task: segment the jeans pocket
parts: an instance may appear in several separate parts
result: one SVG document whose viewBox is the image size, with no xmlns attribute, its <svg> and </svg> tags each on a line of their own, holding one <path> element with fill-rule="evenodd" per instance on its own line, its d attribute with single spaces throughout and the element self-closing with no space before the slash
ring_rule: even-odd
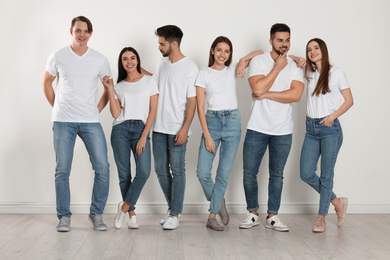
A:
<svg viewBox="0 0 390 260">
<path fill-rule="evenodd" d="M 211 118 L 215 117 L 216 113 L 213 111 L 207 111 L 206 115 L 205 116 L 209 118 Z"/>
</svg>

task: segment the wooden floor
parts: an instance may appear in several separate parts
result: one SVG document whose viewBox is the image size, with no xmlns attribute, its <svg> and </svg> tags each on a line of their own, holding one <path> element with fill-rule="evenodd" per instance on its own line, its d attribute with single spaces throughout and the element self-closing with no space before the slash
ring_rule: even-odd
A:
<svg viewBox="0 0 390 260">
<path fill-rule="evenodd" d="M 104 220 L 109 227 L 106 232 L 94 231 L 85 214 L 73 215 L 71 219 L 71 231 L 66 233 L 56 233 L 57 220 L 55 215 L 42 214 L 44 215 L 0 215 L 0 259 L 181 259 L 360 259 L 390 259 L 390 215 L 349 215 L 345 224 L 342 228 L 337 228 L 335 215 L 328 215 L 327 220 L 327 229 L 325 233 L 315 234 L 310 230 L 315 221 L 316 215 L 300 214 L 279 215 L 281 219 L 290 227 L 290 232 L 284 233 L 266 229 L 263 225 L 246 230 L 239 229 L 238 225 L 245 215 L 231 215 L 231 221 L 222 233 L 210 230 L 205 227 L 207 214 L 188 214 L 181 216 L 181 226 L 175 231 L 163 231 L 158 222 L 163 215 L 155 214 L 139 214 L 140 230 L 128 230 L 126 224 L 120 231 L 113 228 L 113 214 L 104 214 Z"/>
</svg>

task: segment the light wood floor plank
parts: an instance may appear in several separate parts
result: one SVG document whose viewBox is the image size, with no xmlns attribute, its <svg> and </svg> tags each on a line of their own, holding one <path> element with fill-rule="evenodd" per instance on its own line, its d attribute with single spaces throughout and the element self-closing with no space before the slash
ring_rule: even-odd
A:
<svg viewBox="0 0 390 260">
<path fill-rule="evenodd" d="M 327 231 L 321 234 L 311 232 L 316 219 L 316 214 L 291 214 L 279 215 L 280 219 L 290 227 L 290 232 L 284 233 L 264 228 L 265 214 L 260 216 L 261 222 L 259 226 L 246 230 L 237 228 L 239 224 L 244 218 L 245 214 L 232 214 L 230 224 L 225 227 L 225 231 L 219 232 L 206 228 L 207 214 L 185 214 L 180 219 L 181 225 L 177 230 L 169 231 L 163 231 L 159 221 L 163 214 L 143 214 L 138 216 L 141 227 L 137 230 L 131 230 L 127 228 L 127 218 L 122 229 L 116 230 L 113 226 L 114 214 L 105 214 L 103 218 L 108 227 L 108 231 L 102 232 L 93 230 L 87 214 L 76 214 L 71 217 L 71 231 L 63 233 L 56 232 L 56 227 L 58 220 L 55 215 L 49 214 L 31 215 L 0 215 L 0 259 L 138 259 L 184 259 L 188 260 L 209 259 L 348 259 L 390 259 L 390 214 L 380 215 L 349 214 L 346 222 L 342 228 L 337 228 L 337 217 L 331 213 L 327 218 Z"/>
</svg>

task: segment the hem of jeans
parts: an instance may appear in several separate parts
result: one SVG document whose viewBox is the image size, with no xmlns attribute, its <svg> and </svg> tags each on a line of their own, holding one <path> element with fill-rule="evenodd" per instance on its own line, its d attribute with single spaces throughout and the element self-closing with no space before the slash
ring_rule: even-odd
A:
<svg viewBox="0 0 390 260">
<path fill-rule="evenodd" d="M 247 206 L 247 209 L 249 212 L 254 211 L 258 211 L 259 207 L 255 208 L 257 207 L 253 208 L 248 208 Z"/>
<path fill-rule="evenodd" d="M 57 218 L 60 219 L 63 217 L 71 218 L 72 214 L 68 214 L 70 215 L 57 215 Z"/>
<path fill-rule="evenodd" d="M 278 211 L 275 211 L 267 210 L 267 214 L 271 214 L 278 215 Z"/>
</svg>

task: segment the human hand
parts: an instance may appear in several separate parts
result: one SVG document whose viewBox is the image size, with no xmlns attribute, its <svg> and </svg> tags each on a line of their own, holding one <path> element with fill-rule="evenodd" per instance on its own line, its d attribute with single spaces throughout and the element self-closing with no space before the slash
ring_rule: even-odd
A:
<svg viewBox="0 0 390 260">
<path fill-rule="evenodd" d="M 188 129 L 181 128 L 177 133 L 175 139 L 176 142 L 175 145 L 181 145 L 185 143 L 187 139 L 188 135 Z"/>
<path fill-rule="evenodd" d="M 103 78 L 103 82 L 102 82 L 104 87 L 110 89 L 108 88 L 113 88 L 113 79 L 108 76 L 106 76 Z"/>
<path fill-rule="evenodd" d="M 208 138 L 205 137 L 205 143 L 206 150 L 210 152 L 211 153 L 215 153 L 215 144 L 214 140 L 210 137 L 206 137 Z"/>
<path fill-rule="evenodd" d="M 323 120 L 318 123 L 322 124 L 326 125 L 324 126 L 330 127 L 332 126 L 335 119 L 334 119 L 330 116 L 327 117 L 323 119 Z"/>
<path fill-rule="evenodd" d="M 141 155 L 145 150 L 146 142 L 146 138 L 142 138 L 142 136 L 137 143 L 136 149 L 136 153 L 139 155 Z"/>
<path fill-rule="evenodd" d="M 279 55 L 279 58 L 278 56 L 275 62 L 275 68 L 279 69 L 277 70 L 282 70 L 286 65 L 287 67 L 288 62 L 287 61 L 287 57 L 286 53 L 282 53 L 284 54 Z"/>
</svg>

